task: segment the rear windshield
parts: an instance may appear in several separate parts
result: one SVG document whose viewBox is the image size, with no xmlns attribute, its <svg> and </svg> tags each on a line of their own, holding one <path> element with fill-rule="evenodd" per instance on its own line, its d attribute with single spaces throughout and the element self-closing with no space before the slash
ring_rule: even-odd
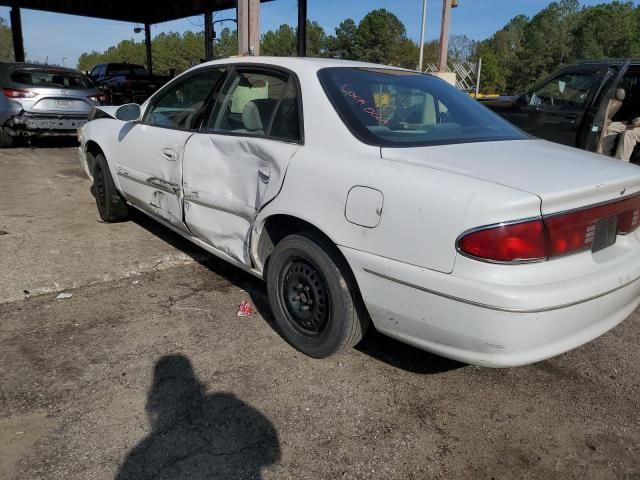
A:
<svg viewBox="0 0 640 480">
<path fill-rule="evenodd" d="M 91 81 L 84 75 L 71 72 L 42 69 L 26 69 L 22 70 L 16 70 L 11 73 L 11 81 L 18 83 L 37 87 L 50 88 L 79 89 L 91 89 L 95 88 Z"/>
<path fill-rule="evenodd" d="M 330 100 L 350 130 L 363 141 L 370 144 L 391 147 L 405 147 L 502 140 L 515 140 L 529 138 L 526 134 L 468 96 L 437 78 L 416 72 L 379 68 L 328 68 L 318 71 L 319 78 Z"/>
<path fill-rule="evenodd" d="M 121 65 L 116 64 L 112 64 L 107 66 L 107 75 L 146 75 L 146 70 L 143 66 L 123 64 Z"/>
</svg>

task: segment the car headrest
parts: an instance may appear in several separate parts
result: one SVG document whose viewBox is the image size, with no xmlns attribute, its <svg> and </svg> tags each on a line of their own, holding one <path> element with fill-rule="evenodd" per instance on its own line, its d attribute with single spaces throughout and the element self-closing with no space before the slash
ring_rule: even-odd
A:
<svg viewBox="0 0 640 480">
<path fill-rule="evenodd" d="M 277 100 L 273 99 L 258 99 L 247 102 L 242 111 L 242 121 L 245 129 L 249 131 L 260 131 L 267 127 L 270 117 L 274 110 Z"/>
<path fill-rule="evenodd" d="M 615 92 L 615 98 L 620 101 L 624 101 L 624 100 L 626 97 L 626 91 L 622 88 L 617 88 Z"/>
</svg>

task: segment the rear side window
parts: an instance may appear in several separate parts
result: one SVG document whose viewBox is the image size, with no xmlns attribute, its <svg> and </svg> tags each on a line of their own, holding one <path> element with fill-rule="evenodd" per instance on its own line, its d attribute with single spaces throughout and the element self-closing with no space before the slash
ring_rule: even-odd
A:
<svg viewBox="0 0 640 480">
<path fill-rule="evenodd" d="M 234 72 L 232 76 L 228 81 L 218 103 L 213 111 L 206 128 L 209 132 L 257 136 L 295 142 L 300 141 L 300 124 L 297 89 L 294 79 L 285 74 L 278 72 L 240 70 Z"/>
<path fill-rule="evenodd" d="M 71 72 L 42 69 L 22 69 L 11 72 L 11 79 L 13 82 L 36 87 L 45 88 L 80 89 L 91 89 L 95 88 L 90 79 L 83 75 Z"/>
<path fill-rule="evenodd" d="M 115 75 L 113 76 L 122 75 L 146 75 L 147 73 L 146 69 L 140 65 L 118 64 L 108 64 L 106 71 L 106 75 Z"/>
<path fill-rule="evenodd" d="M 535 89 L 531 96 L 530 105 L 561 108 L 564 107 L 580 107 L 585 105 L 594 87 L 599 72 L 569 72 L 555 77 L 546 83 Z"/>
<path fill-rule="evenodd" d="M 489 141 L 526 139 L 530 137 L 465 94 L 435 77 L 412 71 L 381 68 L 325 68 L 317 73 L 329 99 L 348 128 L 365 143 L 388 147 L 406 147 Z"/>
</svg>

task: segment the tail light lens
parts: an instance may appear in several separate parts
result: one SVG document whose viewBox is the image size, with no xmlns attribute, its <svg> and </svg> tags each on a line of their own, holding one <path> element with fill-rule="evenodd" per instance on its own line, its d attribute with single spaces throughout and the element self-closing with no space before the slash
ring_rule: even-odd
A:
<svg viewBox="0 0 640 480">
<path fill-rule="evenodd" d="M 541 260 L 547 258 L 547 251 L 545 229 L 541 219 L 527 222 L 501 225 L 472 232 L 462 237 L 458 242 L 458 249 L 464 253 L 473 257 L 498 262 L 511 262 Z"/>
<path fill-rule="evenodd" d="M 106 97 L 107 96 L 103 93 L 100 93 L 100 94 L 87 97 L 91 100 L 95 102 L 101 102 L 105 101 Z"/>
<path fill-rule="evenodd" d="M 37 96 L 37 94 L 33 92 L 29 91 L 15 89 L 7 88 L 2 88 L 3 92 L 6 97 L 13 98 L 32 98 Z"/>
<path fill-rule="evenodd" d="M 547 216 L 541 219 L 516 223 L 502 224 L 464 234 L 458 241 L 457 245 L 459 250 L 466 255 L 483 260 L 508 263 L 537 261 L 591 249 L 594 240 L 597 222 L 617 216 L 617 234 L 624 235 L 635 231 L 640 225 L 640 195 L 619 201 L 566 213 Z"/>
</svg>

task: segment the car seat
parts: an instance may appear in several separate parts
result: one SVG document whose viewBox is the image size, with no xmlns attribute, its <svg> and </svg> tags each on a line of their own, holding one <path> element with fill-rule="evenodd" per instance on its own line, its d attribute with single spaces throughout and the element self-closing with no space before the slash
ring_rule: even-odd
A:
<svg viewBox="0 0 640 480">
<path fill-rule="evenodd" d="M 277 100 L 273 99 L 258 99 L 247 102 L 245 105 L 242 112 L 242 123 L 247 133 L 251 133 L 259 135 L 265 135 L 265 130 L 269 127 L 269 123 L 277 103 Z"/>
<path fill-rule="evenodd" d="M 602 153 L 611 156 L 618 133 L 609 135 L 607 133 L 608 129 L 612 122 L 613 117 L 616 115 L 622 106 L 626 96 L 626 91 L 622 88 L 617 88 L 614 95 L 614 98 L 610 99 L 606 109 L 602 133 L 596 149 L 597 153 Z"/>
</svg>

